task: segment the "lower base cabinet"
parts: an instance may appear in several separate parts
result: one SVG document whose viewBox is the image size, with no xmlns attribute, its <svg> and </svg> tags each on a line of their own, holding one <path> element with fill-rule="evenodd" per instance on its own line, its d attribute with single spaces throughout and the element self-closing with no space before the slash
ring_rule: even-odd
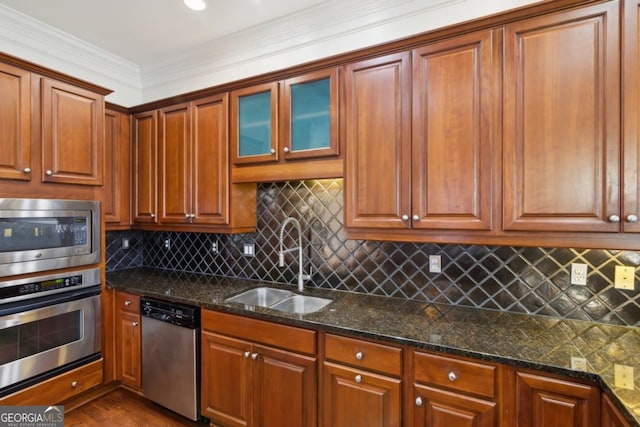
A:
<svg viewBox="0 0 640 427">
<path fill-rule="evenodd" d="M 274 427 L 289 426 L 316 427 L 316 378 L 317 360 L 315 356 L 315 332 L 248 318 L 203 310 L 202 319 L 202 362 L 201 407 L 202 415 L 210 418 L 213 423 L 228 426 L 255 426 Z"/>
<path fill-rule="evenodd" d="M 116 291 L 116 296 L 116 361 L 116 379 L 120 380 L 123 384 L 135 389 L 141 389 L 141 336 L 140 297 L 136 295 L 131 294 L 120 291 Z"/>
<path fill-rule="evenodd" d="M 601 417 L 601 427 L 631 427 L 631 425 L 622 415 L 615 405 L 608 396 L 602 394 Z"/>
</svg>

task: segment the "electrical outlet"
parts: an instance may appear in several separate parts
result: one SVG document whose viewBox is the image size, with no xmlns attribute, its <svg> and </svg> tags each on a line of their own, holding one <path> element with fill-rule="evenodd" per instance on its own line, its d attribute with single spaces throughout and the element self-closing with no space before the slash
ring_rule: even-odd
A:
<svg viewBox="0 0 640 427">
<path fill-rule="evenodd" d="M 245 243 L 244 246 L 243 251 L 243 255 L 247 257 L 251 257 L 255 256 L 255 244 L 253 243 Z"/>
<path fill-rule="evenodd" d="M 615 266 L 614 287 L 619 289 L 634 290 L 635 272 L 635 268 L 628 266 Z"/>
<path fill-rule="evenodd" d="M 171 245 L 171 240 L 168 238 L 166 238 L 163 243 L 164 248 L 168 250 L 170 249 Z"/>
<path fill-rule="evenodd" d="M 585 358 L 575 357 L 571 357 L 571 369 L 582 371 L 587 371 L 587 362 Z"/>
<path fill-rule="evenodd" d="M 213 241 L 211 245 L 211 253 L 214 254 L 218 254 L 219 250 L 218 243 L 217 241 Z"/>
<path fill-rule="evenodd" d="M 124 250 L 128 250 L 130 247 L 130 241 L 128 237 L 123 237 L 121 241 L 121 249 Z"/>
<path fill-rule="evenodd" d="M 634 368 L 629 366 L 614 364 L 614 386 L 622 388 L 632 390 L 634 389 Z"/>
<path fill-rule="evenodd" d="M 439 255 L 429 255 L 429 272 L 433 273 L 437 273 L 441 272 L 441 256 Z"/>
<path fill-rule="evenodd" d="M 571 263 L 571 285 L 587 285 L 587 279 L 588 267 L 586 264 L 576 263 Z"/>
</svg>

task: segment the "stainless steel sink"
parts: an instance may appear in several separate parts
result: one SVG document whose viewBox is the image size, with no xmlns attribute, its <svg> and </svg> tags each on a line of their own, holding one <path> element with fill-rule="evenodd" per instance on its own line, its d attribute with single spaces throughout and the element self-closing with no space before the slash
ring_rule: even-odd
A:
<svg viewBox="0 0 640 427">
<path fill-rule="evenodd" d="M 305 314 L 312 313 L 319 310 L 333 301 L 329 299 L 309 296 L 299 295 L 294 295 L 279 302 L 270 307 L 270 308 L 281 311 L 300 314 Z"/>
<path fill-rule="evenodd" d="M 249 290 L 237 295 L 226 299 L 225 302 L 237 303 L 252 306 L 258 306 L 291 313 L 304 314 L 316 312 L 333 301 L 330 299 L 294 294 L 293 292 L 286 290 L 264 287 L 260 287 Z"/>
<path fill-rule="evenodd" d="M 268 308 L 290 296 L 294 295 L 292 291 L 271 288 L 267 287 L 260 287 L 249 290 L 225 300 L 225 302 L 233 302 L 248 305 L 266 307 Z"/>
</svg>

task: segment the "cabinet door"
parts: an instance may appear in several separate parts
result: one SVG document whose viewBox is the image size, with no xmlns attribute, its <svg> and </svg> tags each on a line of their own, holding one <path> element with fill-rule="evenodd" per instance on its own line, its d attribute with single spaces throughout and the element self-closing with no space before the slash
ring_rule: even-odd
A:
<svg viewBox="0 0 640 427">
<path fill-rule="evenodd" d="M 492 157 L 495 150 L 493 120 L 496 88 L 500 69 L 495 72 L 492 30 L 486 30 L 430 44 L 413 51 L 413 65 L 412 174 L 412 227 L 417 228 L 488 230 L 492 228 L 493 161 Z"/>
<path fill-rule="evenodd" d="M 191 157 L 190 138 L 190 110 L 189 103 L 185 103 L 158 110 L 158 117 L 159 128 L 158 137 L 158 170 L 159 222 L 164 223 L 181 223 L 190 222 L 191 205 L 190 190 L 190 161 Z"/>
<path fill-rule="evenodd" d="M 619 114 L 620 93 L 618 2 L 609 2 L 597 5 L 516 22 L 505 26 L 504 137 L 504 230 L 617 232 L 620 226 L 609 218 L 619 214 L 619 179 L 620 145 Z"/>
<path fill-rule="evenodd" d="M 0 129 L 0 178 L 7 179 L 30 180 L 32 164 L 31 151 L 31 74 L 19 68 L 0 63 L 0 115 L 2 122 Z"/>
<path fill-rule="evenodd" d="M 518 372 L 516 376 L 516 396 L 517 402 L 516 415 L 518 422 L 518 427 L 598 427 L 600 422 L 600 401 L 599 390 L 595 387 L 542 376 Z"/>
<path fill-rule="evenodd" d="M 374 426 L 387 427 L 401 425 L 401 380 L 327 362 L 323 363 L 323 392 L 321 405 L 323 414 L 323 426 L 328 427 Z"/>
<path fill-rule="evenodd" d="M 104 99 L 101 95 L 61 82 L 47 78 L 42 78 L 42 150 L 43 182 L 49 182 L 92 185 L 102 185 L 103 181 L 104 146 Z"/>
<path fill-rule="evenodd" d="M 134 209 L 133 215 L 134 222 L 141 223 L 156 223 L 157 201 L 157 190 L 156 186 L 157 180 L 157 111 L 153 111 L 136 114 L 133 119 L 134 143 L 133 151 L 134 183 L 133 205 Z"/>
<path fill-rule="evenodd" d="M 623 232 L 640 232 L 640 223 L 638 219 L 640 215 L 640 25 L 640 0 L 625 0 L 624 4 L 623 63 L 623 121 L 623 150 L 624 154 L 622 224 Z"/>
<path fill-rule="evenodd" d="M 226 225 L 230 222 L 229 193 L 229 159 L 227 121 L 228 123 L 228 95 L 227 93 L 192 102 L 192 163 L 191 182 L 192 202 L 191 213 L 195 215 L 192 222 L 200 224 L 215 224 Z"/>
<path fill-rule="evenodd" d="M 409 53 L 399 53 L 347 65 L 345 69 L 345 117 L 346 139 L 345 184 L 345 226 L 350 227 L 370 227 L 407 228 L 410 224 L 411 148 L 410 83 L 411 73 Z"/>
<path fill-rule="evenodd" d="M 251 352 L 251 344 L 245 341 L 203 331 L 202 335 L 201 386 L 201 412 L 215 423 L 220 423 L 226 426 L 244 426 L 253 425 L 253 396 L 252 391 L 253 369 L 253 361 L 249 356 Z M 280 389 L 278 393 L 284 393 Z"/>
<path fill-rule="evenodd" d="M 278 135 L 278 82 L 273 82 L 238 90 L 231 93 L 231 134 L 232 160 L 234 164 L 241 164 L 271 162 L 279 160 L 277 139 Z"/>
<path fill-rule="evenodd" d="M 631 427 L 631 425 L 623 416 L 608 396 L 603 394 L 602 397 L 602 404 L 601 408 L 602 412 L 601 427 Z"/>
<path fill-rule="evenodd" d="M 105 113 L 105 165 L 104 198 L 103 207 L 107 229 L 113 229 L 116 225 L 129 226 L 131 222 L 130 216 L 131 158 L 130 135 L 130 115 L 113 110 L 107 109 Z"/>
<path fill-rule="evenodd" d="M 117 378 L 124 384 L 137 388 L 141 387 L 141 344 L 140 315 L 120 310 L 117 316 L 117 322 L 116 337 L 117 343 L 116 374 Z"/>
<path fill-rule="evenodd" d="M 257 409 L 255 418 L 260 421 L 260 425 L 266 427 L 294 426 L 311 427 L 316 425 L 316 357 L 310 357 L 259 345 L 255 345 L 254 350 L 259 356 L 258 371 L 255 376 L 255 382 L 254 401 Z"/>
<path fill-rule="evenodd" d="M 412 425 L 416 427 L 488 427 L 497 426 L 496 403 L 475 398 L 459 393 L 455 393 L 431 387 L 415 384 L 414 389 L 414 421 Z"/>
<path fill-rule="evenodd" d="M 332 68 L 285 80 L 283 84 L 283 90 L 281 114 L 282 122 L 281 145 L 284 159 L 310 158 L 334 156 L 339 155 L 338 122 L 338 102 L 339 68 Z"/>
</svg>

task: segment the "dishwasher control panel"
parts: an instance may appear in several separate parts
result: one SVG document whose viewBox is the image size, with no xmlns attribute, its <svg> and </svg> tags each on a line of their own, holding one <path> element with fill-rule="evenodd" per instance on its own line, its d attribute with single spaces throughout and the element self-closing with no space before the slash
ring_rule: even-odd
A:
<svg viewBox="0 0 640 427">
<path fill-rule="evenodd" d="M 195 306 L 150 298 L 144 297 L 140 299 L 141 315 L 175 325 L 192 329 L 197 329 L 200 325 L 200 308 Z"/>
</svg>

